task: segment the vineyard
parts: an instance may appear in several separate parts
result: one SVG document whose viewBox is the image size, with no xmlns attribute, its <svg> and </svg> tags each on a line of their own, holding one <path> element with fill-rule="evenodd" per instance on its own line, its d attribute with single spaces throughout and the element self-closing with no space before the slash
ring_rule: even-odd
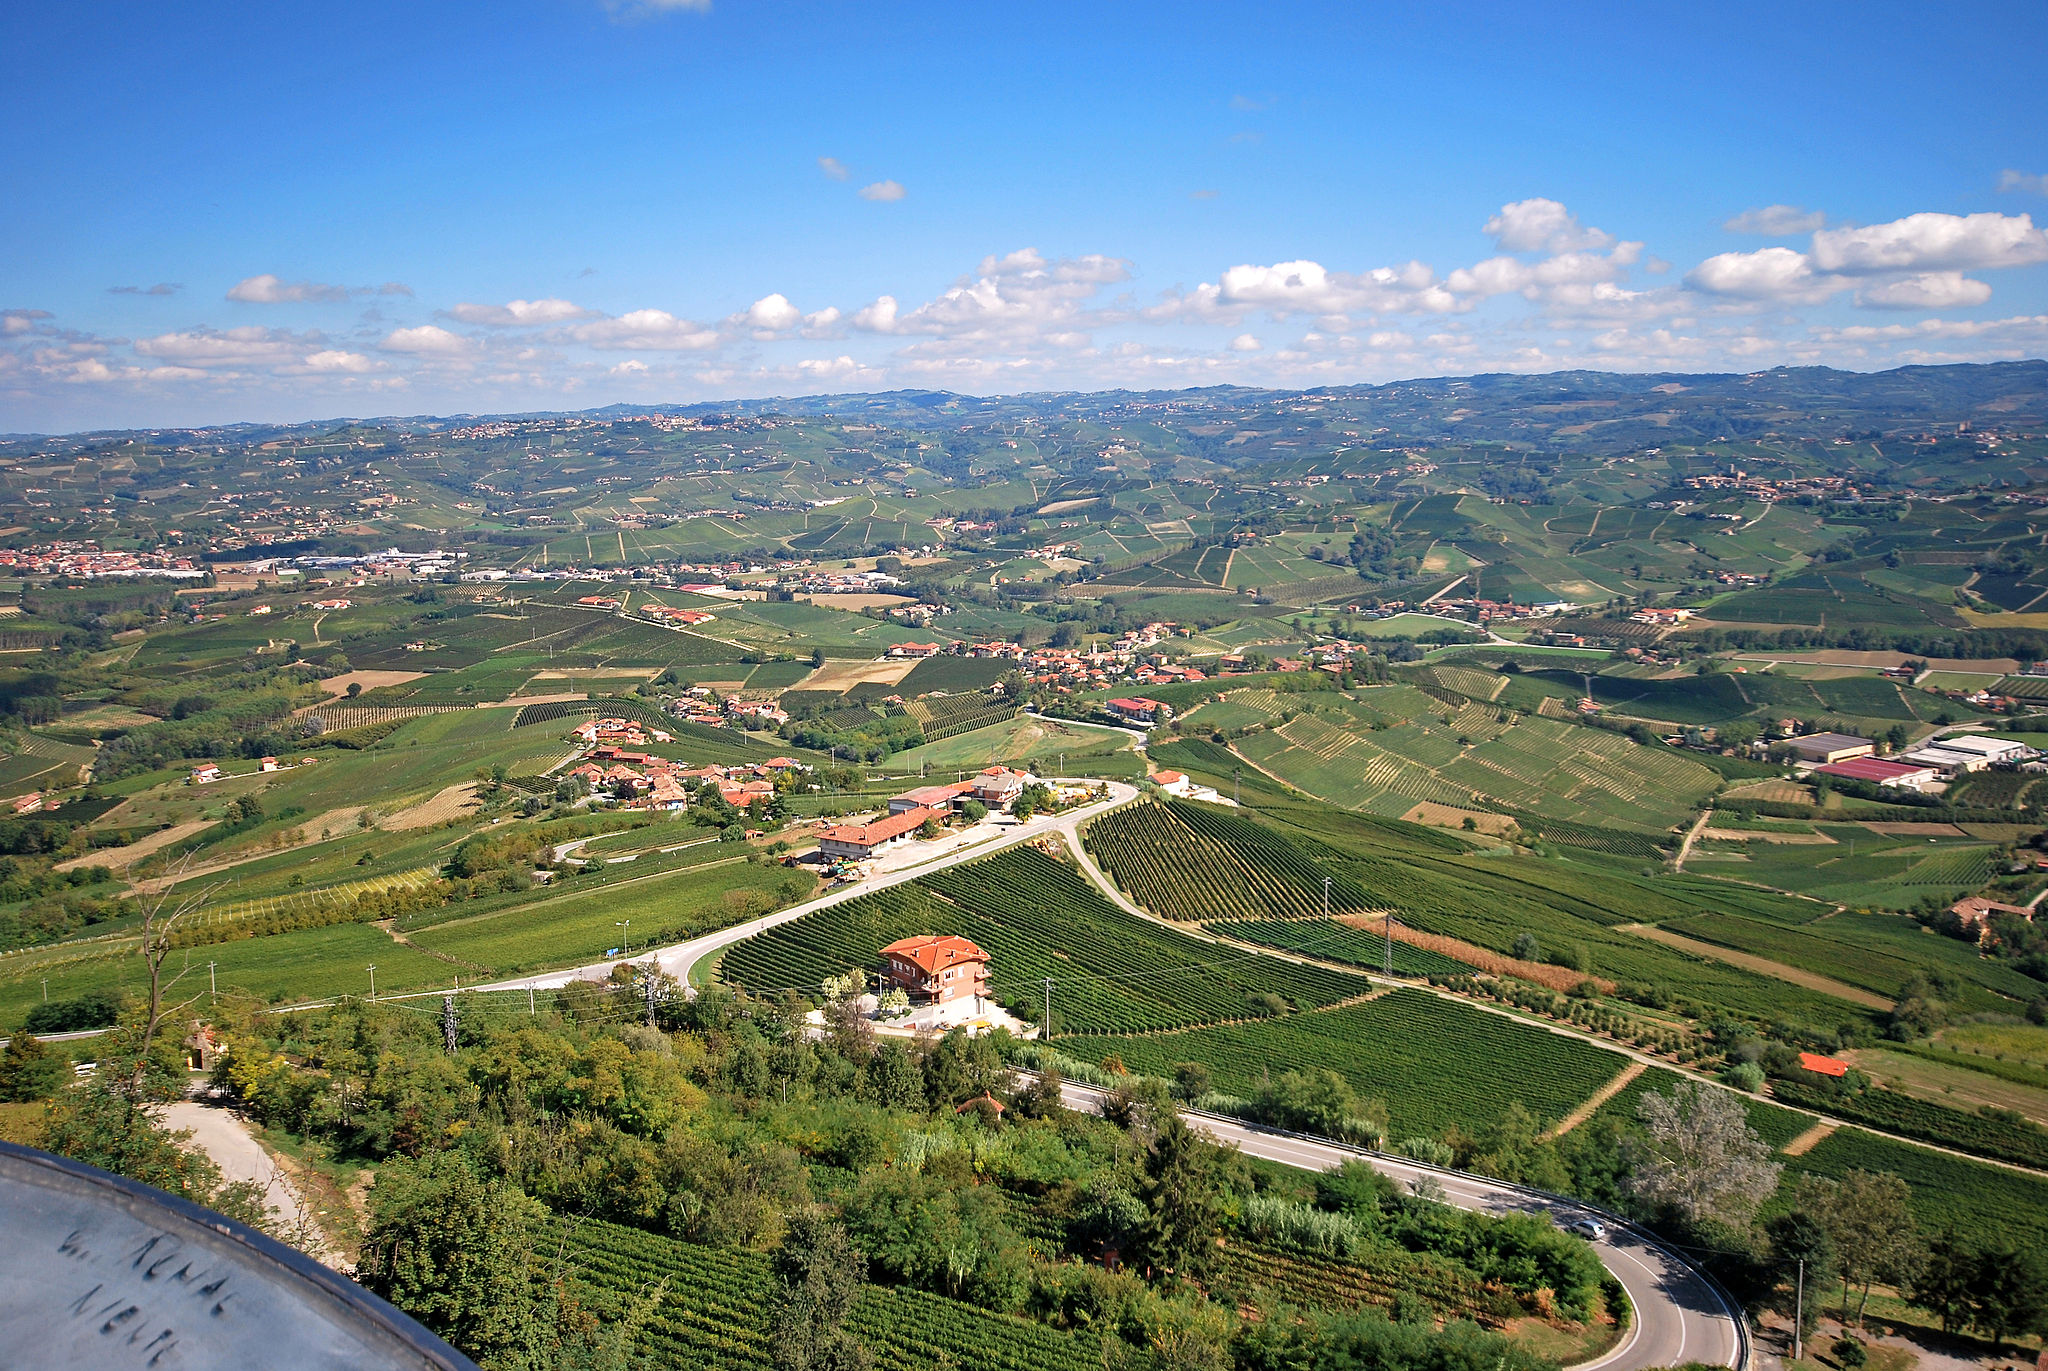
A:
<svg viewBox="0 0 2048 1371">
<path fill-rule="evenodd" d="M 1743 1095 L 1741 1099 L 1751 1128 L 1776 1152 L 1808 1129 L 1815 1122 L 1810 1116 Z M 1613 1119 L 1631 1124 L 1636 1123 L 1641 1096 L 1653 1092 L 1668 1096 L 1685 1077 L 1664 1067 L 1652 1067 L 1607 1101 L 1594 1115 L 1595 1119 Z"/>
<path fill-rule="evenodd" d="M 1013 718 L 1022 706 L 984 694 L 943 696 L 905 704 L 905 712 L 918 722 L 927 742 L 936 742 Z"/>
<path fill-rule="evenodd" d="M 579 1220 L 566 1228 L 565 1254 L 581 1280 L 609 1304 L 620 1306 L 666 1283 L 663 1298 L 639 1333 L 636 1350 L 653 1364 L 732 1371 L 765 1371 L 772 1365 L 768 1321 L 773 1291 L 767 1258 L 751 1252 L 704 1247 L 597 1220 Z M 873 1351 L 880 1366 L 970 1366 L 998 1371 L 1096 1371 L 1102 1363 L 1095 1338 L 1087 1333 L 1070 1334 L 925 1292 L 872 1285 L 865 1288 L 849 1319 L 848 1328 Z"/>
<path fill-rule="evenodd" d="M 1773 1094 L 1784 1102 L 1938 1145 L 2039 1169 L 2048 1169 L 2048 1132 L 2032 1122 L 1966 1111 L 1887 1090 L 1873 1088 L 1854 1092 L 1781 1080 L 1773 1085 Z"/>
<path fill-rule="evenodd" d="M 1256 943 L 1307 956 L 1348 963 L 1374 971 L 1383 970 L 1388 945 L 1384 936 L 1317 917 L 1302 919 L 1215 921 L 1203 925 L 1208 932 L 1242 941 Z M 1416 977 L 1471 974 L 1473 968 L 1446 955 L 1396 940 L 1392 944 L 1393 974 Z"/>
<path fill-rule="evenodd" d="M 1624 1060 L 1614 1053 L 1420 990 L 1400 989 L 1364 1004 L 1257 1023 L 1205 1028 L 1153 1039 L 1069 1038 L 1060 1048 L 1069 1055 L 1101 1061 L 1116 1056 L 1130 1071 L 1168 1076 L 1177 1062 L 1199 1062 L 1211 1068 L 1217 1090 L 1248 1096 L 1274 1071 L 1330 1069 L 1345 1077 L 1362 1097 L 1382 1099 L 1391 1113 L 1389 1137 L 1439 1136 L 1452 1125 L 1477 1130 L 1497 1121 L 1513 1101 L 1547 1122 L 1562 1118 L 1615 1075 Z"/>
<path fill-rule="evenodd" d="M 811 993 L 825 976 L 872 967 L 881 947 L 899 938 L 924 933 L 958 933 L 991 952 L 994 997 L 1008 1009 L 1036 1022 L 1043 1014 L 1043 978 L 1053 978 L 1053 1033 L 1140 1033 L 1243 1018 L 1257 1011 L 1254 998 L 1273 994 L 1303 1007 L 1328 1005 L 1370 990 L 1366 979 L 1228 949 L 1151 924 L 1117 910 L 1068 866 L 1033 850 L 1020 848 L 818 911 L 737 945 L 722 959 L 721 976 L 756 992 L 785 988 Z"/>
<path fill-rule="evenodd" d="M 439 867 L 425 866 L 361 879 L 340 885 L 240 901 L 197 911 L 179 920 L 178 933 L 199 942 L 222 941 L 229 931 L 239 925 L 290 927 L 308 926 L 309 916 L 329 912 L 347 915 L 361 898 L 389 893 L 424 891 L 441 879 Z"/>
<path fill-rule="evenodd" d="M 1331 877 L 1330 913 L 1363 912 L 1373 906 L 1354 881 L 1323 868 L 1279 833 L 1210 805 L 1171 802 L 1125 807 L 1096 821 L 1086 834 L 1087 849 L 1132 900 L 1164 918 L 1187 921 L 1319 916 L 1324 912 L 1323 880 Z"/>
<path fill-rule="evenodd" d="M 2037 1250 L 2048 1249 L 2048 1178 L 2007 1170 L 1877 1136 L 1855 1128 L 1844 1128 L 1827 1137 L 1801 1157 L 1787 1159 L 1787 1189 L 1800 1172 L 1840 1179 L 1851 1170 L 1895 1173 L 1911 1187 L 1911 1205 L 1922 1231 L 1932 1233 L 1951 1225 L 1974 1242 L 2014 1241 Z"/>
<path fill-rule="evenodd" d="M 2048 700 L 2048 677 L 2020 675 L 2002 677 L 1989 688 L 1991 693 L 2021 700 Z"/>
</svg>

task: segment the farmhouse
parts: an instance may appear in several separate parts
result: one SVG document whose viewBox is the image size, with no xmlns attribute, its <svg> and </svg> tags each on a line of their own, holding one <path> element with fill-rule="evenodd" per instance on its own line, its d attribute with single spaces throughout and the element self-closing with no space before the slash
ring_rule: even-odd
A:
<svg viewBox="0 0 2048 1371">
<path fill-rule="evenodd" d="M 224 774 L 219 764 L 203 763 L 192 768 L 190 780 L 194 784 L 206 784 L 216 782 L 223 779 Z"/>
<path fill-rule="evenodd" d="M 1169 707 L 1158 701 L 1144 697 L 1114 698 L 1106 702 L 1105 709 L 1126 721 L 1150 725 L 1166 717 L 1170 712 Z"/>
<path fill-rule="evenodd" d="M 949 784 L 919 787 L 893 797 L 888 802 L 889 811 L 892 815 L 920 808 L 943 812 L 952 809 L 961 796 L 965 795 L 974 788 L 975 782 L 958 782 Z"/>
<path fill-rule="evenodd" d="M 1800 1066 L 1804 1069 L 1819 1074 L 1839 1078 L 1846 1076 L 1849 1067 L 1848 1063 L 1839 1059 L 1809 1052 L 1800 1052 L 1799 1057 Z"/>
<path fill-rule="evenodd" d="M 1161 790 L 1179 797 L 1186 797 L 1193 788 L 1193 783 L 1181 772 L 1170 770 L 1162 770 L 1154 774 L 1151 778 Z"/>
<path fill-rule="evenodd" d="M 1822 732 L 1788 739 L 1773 746 L 1786 748 L 1804 761 L 1817 764 L 1830 764 L 1853 758 L 1871 756 L 1876 748 L 1869 739 L 1840 733 Z"/>
<path fill-rule="evenodd" d="M 966 996 L 983 997 L 988 993 L 989 954 L 964 937 L 925 935 L 898 940 L 881 949 L 880 972 L 890 987 L 903 990 L 917 1003 L 943 1003 Z"/>
<path fill-rule="evenodd" d="M 901 659 L 921 659 L 936 655 L 941 650 L 938 643 L 925 643 L 903 642 L 890 647 L 887 654 L 890 658 Z"/>
<path fill-rule="evenodd" d="M 883 848 L 908 838 L 928 819 L 938 817 L 937 811 L 918 806 L 865 825 L 834 825 L 824 828 L 819 835 L 820 852 L 827 858 L 838 860 L 866 860 Z"/>
<path fill-rule="evenodd" d="M 1979 897 L 1967 897 L 1950 906 L 1948 912 L 1958 919 L 1962 928 L 1977 931 L 1980 943 L 1990 939 L 1989 919 L 1995 914 L 2014 914 L 2031 921 L 2034 913 L 2030 908 L 2002 903 Z"/>
<path fill-rule="evenodd" d="M 987 768 L 969 783 L 969 792 L 974 799 L 992 807 L 1005 807 L 1015 801 L 1032 778 L 1029 772 L 997 765 Z"/>
</svg>

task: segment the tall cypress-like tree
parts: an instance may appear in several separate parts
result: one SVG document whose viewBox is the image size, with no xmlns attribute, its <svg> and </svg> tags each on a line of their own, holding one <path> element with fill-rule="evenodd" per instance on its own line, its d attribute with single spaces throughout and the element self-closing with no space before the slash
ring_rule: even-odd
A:
<svg viewBox="0 0 2048 1371">
<path fill-rule="evenodd" d="M 1176 1111 L 1163 1111 L 1144 1161 L 1139 1195 L 1148 1215 L 1138 1243 L 1144 1261 L 1156 1271 L 1199 1278 L 1210 1266 L 1223 1220 L 1219 1148 L 1197 1136 Z"/>
</svg>

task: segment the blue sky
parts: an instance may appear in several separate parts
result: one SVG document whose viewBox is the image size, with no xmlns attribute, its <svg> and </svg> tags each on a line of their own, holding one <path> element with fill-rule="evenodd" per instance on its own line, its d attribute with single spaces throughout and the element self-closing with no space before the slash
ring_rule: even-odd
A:
<svg viewBox="0 0 2048 1371">
<path fill-rule="evenodd" d="M 512 0 L 486 7 L 357 2 L 347 6 L 9 6 L 0 17 L 0 48 L 23 55 L 0 97 L 0 431 L 561 407 L 924 385 L 972 392 L 1243 383 L 1300 386 L 1491 370 L 1740 370 L 1812 362 L 1855 368 L 2042 355 L 2048 344 L 2047 8 L 2037 4 L 1865 5 L 877 4 Z"/>
</svg>

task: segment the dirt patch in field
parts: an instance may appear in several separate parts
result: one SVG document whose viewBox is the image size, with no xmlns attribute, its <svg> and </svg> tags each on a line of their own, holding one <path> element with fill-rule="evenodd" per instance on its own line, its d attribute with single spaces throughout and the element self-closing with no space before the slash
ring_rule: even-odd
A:
<svg viewBox="0 0 2048 1371">
<path fill-rule="evenodd" d="M 319 684 L 329 699 L 345 695 L 352 684 L 360 685 L 365 692 L 382 687 L 401 685 L 424 677 L 425 672 L 392 670 L 355 670 L 323 679 Z"/>
<path fill-rule="evenodd" d="M 650 680 L 661 673 L 662 668 L 594 668 L 574 670 L 539 670 L 529 679 L 533 682 L 552 682 L 583 679 L 621 679 Z"/>
<path fill-rule="evenodd" d="M 817 593 L 806 595 L 798 595 L 795 599 L 808 601 L 816 606 L 852 612 L 857 612 L 871 608 L 889 608 L 915 603 L 911 597 L 886 594 L 835 593 Z"/>
<path fill-rule="evenodd" d="M 1647 1070 L 1647 1063 L 1632 1059 L 1619 1073 L 1563 1119 L 1547 1136 L 1554 1138 L 1566 1134 L 1585 1122 L 1606 1103 L 1617 1095 Z"/>
<path fill-rule="evenodd" d="M 118 872 L 124 871 L 156 852 L 192 836 L 212 826 L 211 821 L 196 820 L 159 830 L 123 847 L 100 849 L 56 864 L 56 870 L 65 871 L 88 866 L 104 866 Z"/>
<path fill-rule="evenodd" d="M 1705 839 L 1714 839 L 1726 841 L 1752 841 L 1796 845 L 1833 845 L 1836 840 L 1822 833 L 1791 833 L 1712 828 L 1706 828 L 1699 836 Z"/>
<path fill-rule="evenodd" d="M 1910 659 L 1907 654 L 1896 652 L 1839 650 L 1817 650 L 1809 652 L 1785 653 L 1739 653 L 1736 661 L 1768 661 L 1874 669 L 1897 668 Z M 1968 659 L 1910 658 L 1925 661 L 1932 670 L 1988 674 L 2014 674 L 2020 669 L 2017 659 Z M 2014 616 L 1998 616 L 2001 622 L 2010 621 Z"/>
<path fill-rule="evenodd" d="M 386 830 L 399 831 L 425 828 L 468 816 L 481 806 L 475 782 L 465 782 L 446 787 L 425 801 L 394 813 L 379 825 Z"/>
<path fill-rule="evenodd" d="M 1435 802 L 1422 801 L 1416 804 L 1402 816 L 1403 820 L 1437 827 L 1462 830 L 1467 819 L 1473 820 L 1477 831 L 1498 837 L 1519 827 L 1511 816 L 1465 809 Z"/>
<path fill-rule="evenodd" d="M 1562 967 L 1513 958 L 1456 938 L 1423 932 L 1397 922 L 1393 931 L 1395 941 L 1452 958 L 1489 974 L 1511 976 L 1563 992 L 1589 979 L 1605 993 L 1611 993 L 1617 988 L 1614 981 Z M 1385 915 L 1368 914 L 1337 915 L 1336 923 L 1385 936 Z"/>
<path fill-rule="evenodd" d="M 1890 1011 L 1894 1002 L 1861 988 L 1757 955 L 1741 952 L 1652 926 L 1622 924 L 1619 929 L 1685 952 L 1745 969 L 1873 1009 Z"/>
<path fill-rule="evenodd" d="M 1784 1156 L 1795 1157 L 1804 1155 L 1837 1130 L 1837 1125 L 1829 1122 L 1818 1122 L 1790 1141 L 1782 1150 Z"/>
<path fill-rule="evenodd" d="M 1782 779 L 1770 779 L 1726 791 L 1721 798 L 1729 800 L 1805 804 L 1812 804 L 1815 796 L 1810 788 Z"/>
<path fill-rule="evenodd" d="M 555 692 L 535 694 L 515 694 L 502 701 L 479 702 L 476 707 L 483 708 L 514 706 L 524 706 L 530 704 L 561 702 L 580 702 L 590 699 L 588 692 Z"/>
<path fill-rule="evenodd" d="M 834 659 L 815 669 L 792 689 L 807 691 L 845 691 L 855 685 L 870 682 L 894 685 L 904 679 L 917 664 L 915 660 L 886 660 Z"/>
<path fill-rule="evenodd" d="M 1862 827 L 1883 836 L 1920 837 L 1968 837 L 1963 829 L 1955 825 L 1946 823 L 1882 822 L 1871 821 L 1862 823 Z"/>
</svg>

